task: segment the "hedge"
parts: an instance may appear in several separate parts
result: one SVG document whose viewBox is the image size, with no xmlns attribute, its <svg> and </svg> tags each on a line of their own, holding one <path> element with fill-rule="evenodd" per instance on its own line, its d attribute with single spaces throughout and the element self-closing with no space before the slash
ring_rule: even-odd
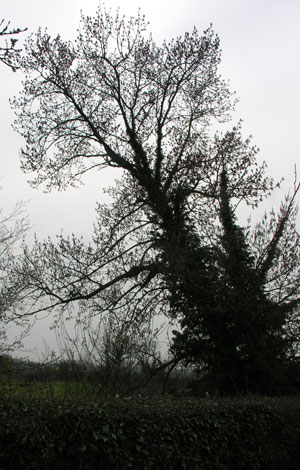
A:
<svg viewBox="0 0 300 470">
<path fill-rule="evenodd" d="M 276 470 L 300 468 L 300 463 L 297 445 L 299 441 L 299 400 L 283 406 L 284 401 L 266 400 L 176 400 L 116 399 L 108 401 L 95 401 L 79 399 L 32 399 L 24 397 L 12 397 L 3 395 L 0 406 L 0 469 L 35 469 L 126 470 L 171 469 L 216 470 L 257 470 L 261 469 Z"/>
</svg>

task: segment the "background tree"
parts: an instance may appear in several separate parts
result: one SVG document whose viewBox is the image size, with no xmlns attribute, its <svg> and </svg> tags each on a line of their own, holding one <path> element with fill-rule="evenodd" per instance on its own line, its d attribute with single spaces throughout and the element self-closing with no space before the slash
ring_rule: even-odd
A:
<svg viewBox="0 0 300 470">
<path fill-rule="evenodd" d="M 97 318 L 77 319 L 74 332 L 70 333 L 65 321 L 61 319 L 56 332 L 61 357 L 68 360 L 62 362 L 62 366 L 69 366 L 61 378 L 70 380 L 70 372 L 82 383 L 94 386 L 94 390 L 103 395 L 127 395 L 141 390 L 150 381 L 153 369 L 162 363 L 161 356 L 157 348 L 157 330 L 152 327 L 141 319 L 135 319 L 130 315 L 126 315 L 126 312 L 102 316 L 100 311 Z"/>
<path fill-rule="evenodd" d="M 64 311 L 75 301 L 89 316 L 104 312 L 111 315 L 128 308 L 133 318 L 152 316 L 159 313 L 175 318 L 196 319 L 200 349 L 199 353 L 208 364 L 217 363 L 224 343 L 222 332 L 217 332 L 216 316 L 223 316 L 222 300 L 226 306 L 234 300 L 235 285 L 234 256 L 241 254 L 249 275 L 254 274 L 240 230 L 234 223 L 229 200 L 255 206 L 274 189 L 273 180 L 264 176 L 265 165 L 258 166 L 256 158 L 257 151 L 249 139 L 243 140 L 239 126 L 222 136 L 209 133 L 210 123 L 226 121 L 233 106 L 232 96 L 217 70 L 220 61 L 219 40 L 210 28 L 200 37 L 196 31 L 158 46 L 145 33 L 146 25 L 143 17 L 131 18 L 127 22 L 117 14 L 114 18 L 100 6 L 95 18 L 84 17 L 76 43 L 64 42 L 59 36 L 53 39 L 46 33 L 39 32 L 27 40 L 24 57 L 18 63 L 27 76 L 23 92 L 12 102 L 19 115 L 14 126 L 26 140 L 26 146 L 22 151 L 22 169 L 36 175 L 32 185 L 63 189 L 69 184 L 76 185 L 87 171 L 107 167 L 121 168 L 124 174 L 117 186 L 109 191 L 114 200 L 110 206 L 98 204 L 93 243 L 87 246 L 77 237 L 35 243 L 33 250 L 25 249 L 25 262 L 15 268 L 31 283 L 28 295 L 36 305 L 31 311 L 49 310 Z M 173 359 L 177 361 L 186 358 L 184 350 Z M 223 285 L 230 281 L 229 298 Z M 220 257 L 220 244 L 225 255 Z M 299 292 L 298 286 L 294 293 L 295 299 Z"/>
<path fill-rule="evenodd" d="M 22 339 L 28 332 L 28 328 L 25 327 L 26 321 L 21 315 L 25 289 L 24 278 L 21 284 L 19 279 L 15 278 L 13 271 L 13 261 L 15 254 L 15 250 L 20 249 L 20 243 L 27 232 L 29 228 L 28 216 L 25 212 L 26 203 L 20 202 L 15 207 L 7 216 L 0 209 L 0 323 L 1 327 L 0 334 L 0 353 L 6 352 L 10 351 L 19 346 Z M 8 342 L 7 333 L 8 324 L 12 321 L 22 326 L 22 333 L 17 337 Z"/>
<path fill-rule="evenodd" d="M 2 210 L 0 210 L 0 323 L 1 327 L 0 332 L 0 353 L 10 351 L 20 345 L 21 340 L 29 330 L 24 327 L 24 320 L 21 321 L 23 328 L 21 335 L 8 343 L 7 340 L 7 325 L 11 319 L 8 311 L 13 307 L 15 311 L 19 305 L 21 286 L 17 281 L 13 284 L 11 273 L 13 250 L 29 228 L 28 219 L 24 214 L 25 203 L 19 202 L 10 214 L 4 215 Z M 17 57 L 21 50 L 15 47 L 18 40 L 15 36 L 28 29 L 10 28 L 10 22 L 6 22 L 3 18 L 0 22 L 0 38 L 5 40 L 1 42 L 0 49 L 0 62 L 8 66 L 15 72 L 17 68 Z"/>
</svg>

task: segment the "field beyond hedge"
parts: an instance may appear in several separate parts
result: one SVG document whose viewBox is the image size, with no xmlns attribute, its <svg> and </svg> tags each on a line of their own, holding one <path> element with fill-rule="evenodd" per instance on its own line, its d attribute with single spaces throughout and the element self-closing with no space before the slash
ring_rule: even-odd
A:
<svg viewBox="0 0 300 470">
<path fill-rule="evenodd" d="M 300 398 L 251 398 L 207 400 L 185 399 L 157 399 L 135 398 L 106 400 L 81 398 L 48 398 L 14 395 L 3 392 L 0 407 L 0 469 L 63 469 L 100 470 L 127 469 L 146 470 L 150 469 L 223 470 L 257 470 L 261 469 L 276 470 L 291 470 L 300 468 L 299 448 L 300 438 Z"/>
</svg>

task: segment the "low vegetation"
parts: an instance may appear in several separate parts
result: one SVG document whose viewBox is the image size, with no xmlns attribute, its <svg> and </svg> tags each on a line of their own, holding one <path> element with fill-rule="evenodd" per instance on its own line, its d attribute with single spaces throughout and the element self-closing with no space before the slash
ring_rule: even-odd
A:
<svg viewBox="0 0 300 470">
<path fill-rule="evenodd" d="M 300 436 L 295 413 L 300 414 L 299 399 L 284 401 L 252 398 L 229 400 L 203 400 L 187 399 L 183 400 L 135 398 L 102 400 L 95 400 L 68 398 L 45 399 L 24 397 L 20 399 L 4 394 L 0 406 L 0 431 L 2 468 L 54 469 L 169 469 L 226 469 L 230 470 L 253 469 L 297 469 L 297 446 Z"/>
<path fill-rule="evenodd" d="M 292 470 L 299 468 L 300 420 L 300 396 L 264 397 L 251 395 L 236 397 L 210 396 L 199 377 L 175 373 L 166 380 L 166 375 L 162 374 L 143 388 L 136 389 L 131 395 L 114 395 L 103 389 L 99 375 L 99 384 L 95 382 L 94 370 L 89 375 L 73 371 L 75 366 L 66 361 L 60 364 L 42 365 L 12 359 L 7 356 L 1 358 L 0 451 L 0 468 L 15 469 L 145 469 L 167 469 L 232 470 L 249 469 Z"/>
</svg>

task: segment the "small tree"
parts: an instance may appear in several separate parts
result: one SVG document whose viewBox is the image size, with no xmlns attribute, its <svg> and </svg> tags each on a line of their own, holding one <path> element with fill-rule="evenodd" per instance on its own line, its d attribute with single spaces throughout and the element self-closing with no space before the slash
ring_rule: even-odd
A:
<svg viewBox="0 0 300 470">
<path fill-rule="evenodd" d="M 68 359 L 67 363 L 72 366 L 81 381 L 85 379 L 88 383 L 92 383 L 101 394 L 113 395 L 120 394 L 128 394 L 143 388 L 151 377 L 151 363 L 160 361 L 155 334 L 150 327 L 143 321 L 132 318 L 124 312 L 116 316 L 113 311 L 111 315 L 102 317 L 100 313 L 96 318 L 91 318 L 87 321 L 78 319 L 75 328 L 75 333 L 69 333 L 67 326 L 62 318 L 56 332 L 61 356 Z M 145 365 L 149 366 L 147 371 Z"/>
</svg>

